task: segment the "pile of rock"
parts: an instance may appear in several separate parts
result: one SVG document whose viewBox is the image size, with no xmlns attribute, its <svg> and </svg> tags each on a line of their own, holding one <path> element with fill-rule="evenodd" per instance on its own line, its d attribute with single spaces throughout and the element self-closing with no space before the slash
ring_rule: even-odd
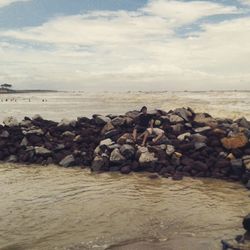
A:
<svg viewBox="0 0 250 250">
<path fill-rule="evenodd" d="M 164 128 L 166 135 L 157 145 L 150 143 L 145 147 L 137 146 L 133 141 L 131 135 L 133 120 L 137 112 L 129 112 L 124 116 L 115 117 L 106 122 L 102 131 L 103 138 L 100 142 L 94 153 L 94 158 L 91 168 L 94 171 L 120 171 L 123 173 L 129 173 L 132 171 L 141 171 L 156 172 L 165 177 L 171 176 L 177 180 L 182 179 L 183 176 L 208 177 L 218 178 L 238 181 L 242 181 L 250 189 L 250 149 L 249 145 L 250 131 L 250 124 L 244 117 L 235 121 L 228 119 L 216 119 L 205 113 L 200 113 L 196 114 L 192 109 L 179 108 L 168 112 L 164 112 Z M 119 124 L 114 124 L 114 121 L 119 121 Z"/>
<path fill-rule="evenodd" d="M 139 111 L 131 111 L 122 116 L 107 115 L 109 116 L 93 115 L 92 119 L 84 118 L 79 118 L 73 121 L 64 120 L 59 123 L 52 121 L 45 120 L 38 116 L 31 119 L 26 117 L 19 123 L 15 118 L 9 118 L 4 121 L 4 126 L 0 126 L 0 160 L 4 161 L 43 164 L 58 164 L 66 167 L 73 166 L 89 166 L 94 171 L 119 171 L 125 174 L 135 171 L 142 171 L 155 172 L 165 177 L 172 177 L 178 181 L 184 176 L 209 177 L 241 181 L 250 189 L 250 122 L 243 118 L 237 120 L 225 119 L 216 119 L 205 113 L 196 113 L 190 108 L 180 108 L 163 113 L 165 136 L 156 145 L 150 140 L 146 147 L 138 146 L 132 139 L 132 134 L 135 119 Z"/>
<path fill-rule="evenodd" d="M 99 142 L 101 127 L 96 125 L 92 120 L 85 118 L 80 118 L 76 121 L 63 120 L 59 123 L 53 121 L 45 120 L 41 116 L 36 116 L 32 119 L 26 117 L 19 123 L 15 118 L 11 117 L 4 120 L 4 126 L 0 126 L 0 160 L 10 162 L 14 162 L 38 164 L 46 165 L 49 164 L 56 164 L 67 167 L 77 165 L 82 166 L 91 165 L 93 153 L 96 146 Z"/>
</svg>

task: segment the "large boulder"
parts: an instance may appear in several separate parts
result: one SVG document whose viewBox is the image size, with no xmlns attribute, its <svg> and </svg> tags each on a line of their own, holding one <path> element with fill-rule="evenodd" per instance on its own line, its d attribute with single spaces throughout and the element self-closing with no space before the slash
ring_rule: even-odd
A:
<svg viewBox="0 0 250 250">
<path fill-rule="evenodd" d="M 174 110 L 174 113 L 181 117 L 182 118 L 186 121 L 190 121 L 188 120 L 192 117 L 192 113 L 188 110 L 184 108 L 178 108 Z"/>
<path fill-rule="evenodd" d="M 132 145 L 126 144 L 125 144 L 121 146 L 120 151 L 123 156 L 127 159 L 132 159 L 134 157 L 135 153 L 135 149 Z"/>
<path fill-rule="evenodd" d="M 114 130 L 115 128 L 111 122 L 107 122 L 109 123 L 106 123 L 102 129 L 101 134 L 103 134 L 103 135 L 110 131 Z"/>
<path fill-rule="evenodd" d="M 229 149 L 234 149 L 241 148 L 247 145 L 248 141 L 248 139 L 243 133 L 239 133 L 239 134 L 234 135 L 230 137 L 226 137 L 221 139 L 221 143 L 223 144 L 224 148 Z"/>
<path fill-rule="evenodd" d="M 184 119 L 178 115 L 172 114 L 170 114 L 169 117 L 169 121 L 173 124 L 184 122 Z"/>
<path fill-rule="evenodd" d="M 19 123 L 17 119 L 12 116 L 8 117 L 3 120 L 4 125 L 8 127 L 14 127 L 19 125 Z"/>
<path fill-rule="evenodd" d="M 98 115 L 94 115 L 93 117 L 97 125 L 104 125 L 108 123 L 109 122 L 111 122 L 111 119 L 109 117 Z"/>
<path fill-rule="evenodd" d="M 240 118 L 235 121 L 239 126 L 249 129 L 250 129 L 250 122 L 244 117 Z"/>
<path fill-rule="evenodd" d="M 213 128 L 217 127 L 218 123 L 217 123 L 216 119 L 205 113 L 199 113 L 195 115 L 194 120 L 195 123 L 209 126 Z"/>
<path fill-rule="evenodd" d="M 109 165 L 109 159 L 105 156 L 103 156 L 97 155 L 92 162 L 91 169 L 93 171 L 102 171 L 107 169 Z"/>
<path fill-rule="evenodd" d="M 125 124 L 126 120 L 124 117 L 121 117 L 119 116 L 113 119 L 112 120 L 111 122 L 113 126 L 118 127 L 119 127 Z"/>
<path fill-rule="evenodd" d="M 138 150 L 140 151 L 139 155 L 140 153 L 139 161 L 140 165 L 144 165 L 151 164 L 157 161 L 158 159 L 156 157 L 154 153 L 149 152 L 147 148 L 142 148 Z"/>
<path fill-rule="evenodd" d="M 121 163 L 125 162 L 126 159 L 125 158 L 120 152 L 121 151 L 117 148 L 115 148 L 111 153 L 110 158 L 110 162 L 114 164 L 123 164 Z"/>
<path fill-rule="evenodd" d="M 132 111 L 129 111 L 125 114 L 126 116 L 131 118 L 134 119 L 140 114 L 140 112 L 136 110 Z"/>
<path fill-rule="evenodd" d="M 67 167 L 73 166 L 75 163 L 75 159 L 73 155 L 71 154 L 62 159 L 59 163 L 60 166 Z"/>
</svg>

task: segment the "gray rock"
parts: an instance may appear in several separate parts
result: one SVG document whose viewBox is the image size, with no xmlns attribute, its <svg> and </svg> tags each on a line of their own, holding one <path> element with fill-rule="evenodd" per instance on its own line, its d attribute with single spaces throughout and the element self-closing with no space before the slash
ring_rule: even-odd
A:
<svg viewBox="0 0 250 250">
<path fill-rule="evenodd" d="M 191 135 L 191 133 L 187 132 L 188 133 L 184 133 L 178 136 L 177 139 L 181 141 L 184 141 L 185 139 L 190 137 Z"/>
<path fill-rule="evenodd" d="M 103 156 L 97 155 L 94 159 L 91 166 L 92 171 L 101 171 L 105 169 L 108 165 L 109 161 L 107 157 Z"/>
<path fill-rule="evenodd" d="M 28 141 L 26 137 L 24 137 L 21 142 L 20 145 L 21 146 L 25 146 L 25 148 L 28 144 Z"/>
<path fill-rule="evenodd" d="M 81 135 L 76 135 L 78 136 L 74 136 L 76 137 L 72 140 L 75 142 L 81 142 L 82 140 L 82 139 Z"/>
<path fill-rule="evenodd" d="M 170 116 L 169 114 L 169 119 L 171 123 L 179 123 L 184 122 L 184 119 L 181 117 L 177 115 L 171 114 Z"/>
<path fill-rule="evenodd" d="M 38 155 L 50 155 L 52 152 L 46 148 L 42 147 L 35 147 L 35 153 Z"/>
<path fill-rule="evenodd" d="M 69 155 L 67 156 L 63 159 L 60 161 L 59 165 L 65 167 L 69 167 L 74 165 L 75 163 L 75 159 L 73 155 Z"/>
<path fill-rule="evenodd" d="M 245 128 L 250 129 L 250 122 L 244 117 L 241 118 L 236 120 L 235 122 L 240 126 Z"/>
<path fill-rule="evenodd" d="M 186 109 L 184 108 L 178 108 L 174 110 L 174 113 L 181 117 L 186 121 L 189 121 L 189 118 L 192 117 L 192 113 Z"/>
<path fill-rule="evenodd" d="M 193 130 L 197 133 L 201 133 L 212 129 L 211 128 L 210 126 L 206 126 L 204 127 L 200 127 Z"/>
<path fill-rule="evenodd" d="M 195 115 L 194 120 L 196 123 L 203 124 L 210 126 L 215 127 L 218 125 L 217 120 L 212 117 L 206 114 L 202 113 L 199 113 Z"/>
<path fill-rule="evenodd" d="M 131 118 L 134 119 L 140 114 L 140 112 L 135 110 L 134 111 L 130 111 L 125 114 L 126 116 Z"/>
<path fill-rule="evenodd" d="M 233 159 L 235 160 L 231 160 L 231 164 L 233 168 L 234 167 L 241 168 L 243 166 L 243 162 L 242 159 Z"/>
<path fill-rule="evenodd" d="M 34 120 L 43 120 L 42 116 L 38 114 L 35 115 L 31 118 Z"/>
<path fill-rule="evenodd" d="M 27 127 L 25 128 L 30 127 L 32 126 L 32 121 L 30 120 L 23 120 L 20 122 L 20 126 L 23 127 Z"/>
<path fill-rule="evenodd" d="M 54 149 L 55 151 L 59 151 L 65 149 L 65 145 L 63 144 L 57 144 L 57 145 Z"/>
<path fill-rule="evenodd" d="M 183 124 L 179 123 L 171 126 L 174 132 L 178 132 L 182 131 L 183 127 L 184 127 Z"/>
<path fill-rule="evenodd" d="M 1 138 L 8 138 L 10 134 L 9 133 L 7 130 L 6 130 L 2 131 L 2 133 L 0 135 Z"/>
<path fill-rule="evenodd" d="M 110 162 L 112 162 L 114 164 L 120 164 L 124 162 L 125 161 L 125 157 L 121 154 L 118 148 L 114 149 L 111 153 L 110 158 Z"/>
<path fill-rule="evenodd" d="M 109 122 L 105 124 L 101 132 L 102 134 L 106 134 L 106 133 L 115 129 L 115 127 L 111 124 L 113 123 Z"/>
<path fill-rule="evenodd" d="M 31 129 L 27 131 L 25 129 L 23 132 L 24 135 L 29 135 L 34 134 L 40 136 L 40 135 L 44 135 L 44 133 L 42 129 L 38 128 L 31 128 Z"/>
<path fill-rule="evenodd" d="M 158 160 L 155 156 L 155 154 L 150 152 L 147 149 L 145 152 L 141 153 L 140 157 L 139 158 L 139 162 L 141 165 L 154 163 L 155 162 Z"/>
<path fill-rule="evenodd" d="M 125 144 L 121 146 L 120 151 L 123 156 L 127 159 L 132 159 L 134 157 L 135 153 L 135 148 L 132 146 L 128 144 Z"/>
<path fill-rule="evenodd" d="M 206 143 L 200 142 L 195 142 L 195 144 L 194 145 L 196 150 L 197 150 L 207 147 Z"/>
<path fill-rule="evenodd" d="M 246 155 L 242 157 L 244 165 L 245 165 L 246 169 L 250 171 L 250 155 Z"/>
<path fill-rule="evenodd" d="M 175 147 L 172 145 L 167 145 L 166 152 L 167 155 L 170 156 L 175 152 Z"/>
<path fill-rule="evenodd" d="M 12 116 L 10 117 L 8 117 L 3 120 L 4 125 L 10 127 L 18 126 L 19 124 L 17 119 Z"/>
<path fill-rule="evenodd" d="M 13 161 L 13 163 L 18 161 L 18 159 L 16 155 L 10 155 L 7 159 L 6 161 L 12 163 Z"/>
<path fill-rule="evenodd" d="M 201 142 L 206 143 L 208 138 L 206 136 L 199 134 L 192 134 L 191 136 L 191 140 L 192 139 L 196 142 Z"/>
<path fill-rule="evenodd" d="M 65 131 L 62 135 L 62 136 L 67 137 L 75 137 L 75 133 L 74 133 L 70 131 Z"/>
<path fill-rule="evenodd" d="M 192 124 L 190 123 L 185 123 L 185 126 L 189 128 L 192 128 Z"/>
<path fill-rule="evenodd" d="M 117 127 L 120 126 L 124 125 L 125 122 L 125 118 L 119 116 L 113 119 L 112 120 L 111 122 L 113 126 Z"/>
<path fill-rule="evenodd" d="M 108 139 L 102 140 L 100 143 L 100 145 L 104 145 L 109 146 L 113 145 L 114 143 L 109 137 Z"/>
<path fill-rule="evenodd" d="M 98 115 L 94 117 L 96 124 L 100 125 L 104 125 L 109 122 L 111 122 L 111 119 L 110 118 L 105 116 Z"/>
<path fill-rule="evenodd" d="M 59 122 L 57 126 L 60 127 L 69 127 L 67 126 L 75 127 L 76 125 L 76 120 L 74 120 L 62 119 L 60 123 Z"/>
</svg>

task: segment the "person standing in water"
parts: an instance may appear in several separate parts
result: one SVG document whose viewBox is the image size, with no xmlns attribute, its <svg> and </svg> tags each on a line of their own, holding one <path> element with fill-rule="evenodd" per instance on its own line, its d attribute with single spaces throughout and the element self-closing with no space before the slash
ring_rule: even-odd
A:
<svg viewBox="0 0 250 250">
<path fill-rule="evenodd" d="M 143 137 L 143 133 L 145 132 L 149 125 L 150 119 L 151 121 L 151 117 L 147 112 L 147 107 L 145 106 L 143 106 L 140 111 L 140 114 L 136 117 L 135 122 L 135 127 L 133 131 L 133 139 L 136 143 L 137 139 L 139 139 Z M 138 137 L 137 138 L 137 133 L 141 133 L 142 134 Z"/>
</svg>

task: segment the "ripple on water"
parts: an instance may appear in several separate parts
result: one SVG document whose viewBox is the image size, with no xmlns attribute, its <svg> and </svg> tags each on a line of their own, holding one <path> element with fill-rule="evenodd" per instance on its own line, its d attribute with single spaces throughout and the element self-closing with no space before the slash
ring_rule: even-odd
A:
<svg viewBox="0 0 250 250">
<path fill-rule="evenodd" d="M 185 250 L 190 249 L 220 249 L 220 238 L 229 238 L 241 232 L 241 217 L 250 211 L 249 194 L 240 184 L 208 179 L 196 179 L 186 178 L 182 181 L 178 182 L 163 178 L 149 179 L 147 174 L 132 174 L 124 176 L 117 173 L 94 174 L 82 169 L 66 169 L 53 166 L 45 167 L 39 167 L 4 164 L 0 168 L 0 198 L 1 202 L 0 209 L 1 216 L 0 221 L 0 249 L 123 249 L 182 249 L 181 246 L 186 246 Z"/>
</svg>

